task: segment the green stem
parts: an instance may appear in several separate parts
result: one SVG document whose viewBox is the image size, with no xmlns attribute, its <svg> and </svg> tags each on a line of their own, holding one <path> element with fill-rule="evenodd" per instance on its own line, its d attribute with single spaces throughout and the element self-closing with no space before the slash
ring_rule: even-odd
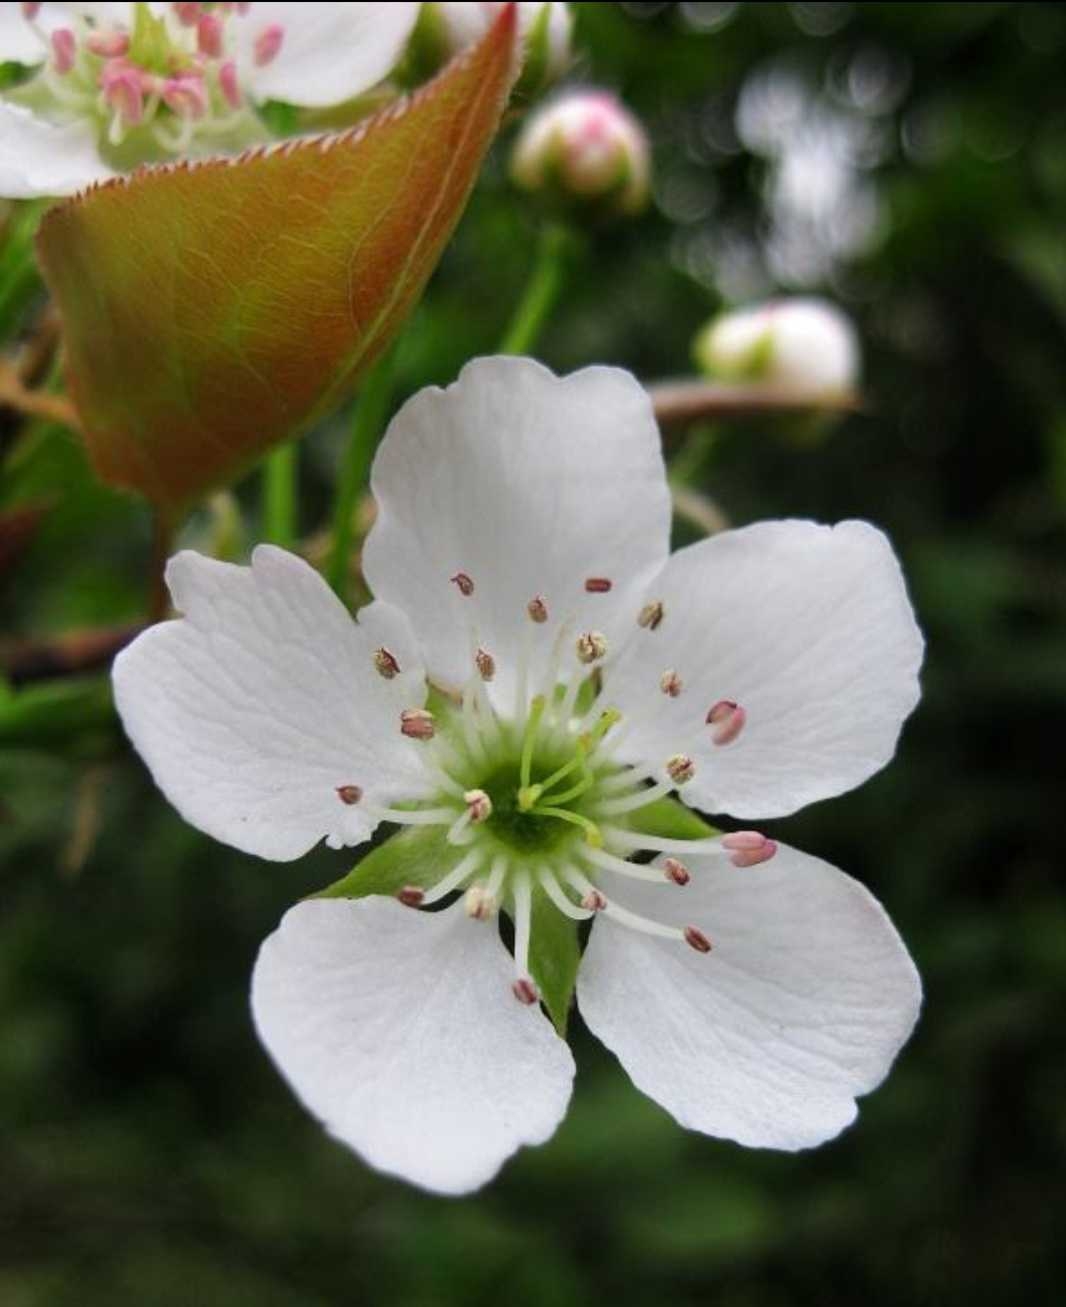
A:
<svg viewBox="0 0 1066 1307">
<path fill-rule="evenodd" d="M 357 502 L 368 481 L 370 465 L 392 396 L 394 372 L 394 351 L 389 351 L 368 371 L 358 397 L 348 441 L 343 456 L 334 506 L 332 542 L 326 569 L 326 578 L 338 597 L 345 601 L 349 574 L 349 562 L 353 540 L 353 518 Z"/>
<path fill-rule="evenodd" d="M 296 542 L 297 471 L 297 444 L 293 442 L 273 450 L 265 459 L 262 495 L 263 523 L 264 538 L 269 542 L 290 550 Z"/>
<path fill-rule="evenodd" d="M 550 222 L 542 229 L 532 272 L 524 292 L 500 343 L 499 352 L 506 354 L 527 354 L 533 349 L 562 291 L 572 239 L 568 228 Z"/>
</svg>

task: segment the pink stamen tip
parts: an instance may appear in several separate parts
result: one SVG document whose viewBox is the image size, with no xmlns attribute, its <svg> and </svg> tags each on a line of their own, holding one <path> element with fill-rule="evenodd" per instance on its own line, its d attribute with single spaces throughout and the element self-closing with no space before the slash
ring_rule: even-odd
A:
<svg viewBox="0 0 1066 1307">
<path fill-rule="evenodd" d="M 458 572 L 450 578 L 451 582 L 456 585 L 460 593 L 465 597 L 469 597 L 473 595 L 475 587 L 472 578 L 464 572 Z"/>
<path fill-rule="evenodd" d="M 165 80 L 161 92 L 164 103 L 179 117 L 196 120 L 204 116 L 208 107 L 207 92 L 201 77 L 194 75 L 186 75 Z"/>
<path fill-rule="evenodd" d="M 712 944 L 709 938 L 700 930 L 693 926 L 686 926 L 684 930 L 684 938 L 686 943 L 695 950 L 702 953 L 709 953 L 712 949 Z"/>
<path fill-rule="evenodd" d="M 375 650 L 373 657 L 373 661 L 376 671 L 385 679 L 390 680 L 395 678 L 401 671 L 399 662 L 389 649 L 383 646 Z"/>
<path fill-rule="evenodd" d="M 52 31 L 51 38 L 54 65 L 57 72 L 62 75 L 68 74 L 74 66 L 76 54 L 76 38 L 73 30 L 66 28 L 62 28 Z"/>
<path fill-rule="evenodd" d="M 596 889 L 592 889 L 584 895 L 581 901 L 581 905 L 585 910 L 593 912 L 600 912 L 606 909 L 608 901 L 605 895 L 600 891 Z"/>
<path fill-rule="evenodd" d="M 254 61 L 256 65 L 261 67 L 267 65 L 276 57 L 280 50 L 284 39 L 284 28 L 278 24 L 269 24 L 256 38 L 254 44 Z"/>
<path fill-rule="evenodd" d="M 30 21 L 36 18 L 41 8 L 41 3 L 32 3 L 24 2 L 21 6 L 22 13 L 24 18 Z"/>
<path fill-rule="evenodd" d="M 417 886 L 409 885 L 399 890 L 396 895 L 397 899 L 404 905 L 410 907 L 419 907 L 424 900 L 425 894 L 424 890 Z"/>
<path fill-rule="evenodd" d="M 609 578 L 601 577 L 588 577 L 585 582 L 585 590 L 589 593 L 607 593 L 611 591 L 613 583 Z"/>
<path fill-rule="evenodd" d="M 102 58 L 114 58 L 126 55 L 129 49 L 130 39 L 128 34 L 120 31 L 93 31 L 86 37 L 86 45 L 90 52 Z"/>
<path fill-rule="evenodd" d="M 777 852 L 778 847 L 776 842 L 755 831 L 732 832 L 722 838 L 722 846 L 731 852 L 730 861 L 737 867 L 744 868 L 758 865 L 773 858 Z"/>
<path fill-rule="evenodd" d="M 433 738 L 435 734 L 435 720 L 433 714 L 427 710 L 419 709 L 409 709 L 401 712 L 401 733 L 406 737 L 419 740 L 428 740 Z"/>
<path fill-rule="evenodd" d="M 746 724 L 746 710 L 733 701 L 720 700 L 709 709 L 705 721 L 714 728 L 711 733 L 712 742 L 718 746 L 728 745 L 737 739 Z"/>
<path fill-rule="evenodd" d="M 362 798 L 363 792 L 360 786 L 352 784 L 348 784 L 336 787 L 336 792 L 340 800 L 345 804 L 351 806 L 359 803 Z"/>
<path fill-rule="evenodd" d="M 197 23 L 197 43 L 199 51 L 204 55 L 210 58 L 217 58 L 221 55 L 223 47 L 223 21 L 214 13 L 205 13 L 200 16 Z"/>
<path fill-rule="evenodd" d="M 223 96 L 230 107 L 235 109 L 241 106 L 243 99 L 240 88 L 236 63 L 231 60 L 227 60 L 219 66 L 218 74 L 219 86 Z"/>
<path fill-rule="evenodd" d="M 496 663 L 494 657 L 484 648 L 479 647 L 475 655 L 475 665 L 482 680 L 489 683 L 494 679 L 496 671 Z"/>
<path fill-rule="evenodd" d="M 113 65 L 106 65 L 100 78 L 105 97 L 111 106 L 127 124 L 135 125 L 141 121 L 143 114 L 143 91 L 139 71 L 115 61 Z"/>
<path fill-rule="evenodd" d="M 180 23 L 184 26 L 191 27 L 196 25 L 199 19 L 202 7 L 201 3 L 173 3 L 173 9 Z"/>
<path fill-rule="evenodd" d="M 666 858 L 663 864 L 663 868 L 666 878 L 675 884 L 681 886 L 687 885 L 691 879 L 690 873 L 686 866 L 678 860 L 673 858 Z"/>
<path fill-rule="evenodd" d="M 536 595 L 529 602 L 527 606 L 527 612 L 530 618 L 534 623 L 543 624 L 548 621 L 549 614 L 546 602 L 541 595 Z"/>
<path fill-rule="evenodd" d="M 512 986 L 512 991 L 516 999 L 525 1005 L 530 1006 L 539 1001 L 539 994 L 531 979 L 523 977 L 515 980 Z"/>
</svg>

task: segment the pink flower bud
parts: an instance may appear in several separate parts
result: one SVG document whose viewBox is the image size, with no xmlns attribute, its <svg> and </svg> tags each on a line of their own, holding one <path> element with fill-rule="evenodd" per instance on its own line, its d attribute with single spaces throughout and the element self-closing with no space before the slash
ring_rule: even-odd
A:
<svg viewBox="0 0 1066 1307">
<path fill-rule="evenodd" d="M 66 75 L 71 71 L 74 65 L 76 54 L 76 40 L 74 32 L 67 28 L 60 28 L 53 31 L 50 38 L 52 47 L 54 67 L 59 74 Z"/>
<path fill-rule="evenodd" d="M 549 192 L 575 202 L 599 202 L 620 213 L 637 213 L 648 199 L 650 167 L 648 140 L 642 126 L 614 96 L 604 91 L 571 92 L 542 107 L 528 119 L 517 141 L 511 160 L 511 174 L 517 185 L 530 192 Z"/>
</svg>

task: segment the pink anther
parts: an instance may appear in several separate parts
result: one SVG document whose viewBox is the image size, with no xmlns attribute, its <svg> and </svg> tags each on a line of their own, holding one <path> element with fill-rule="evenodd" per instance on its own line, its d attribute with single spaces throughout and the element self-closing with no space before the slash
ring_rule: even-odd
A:
<svg viewBox="0 0 1066 1307">
<path fill-rule="evenodd" d="M 776 842 L 755 831 L 740 831 L 731 833 L 723 837 L 722 846 L 731 852 L 730 860 L 734 866 L 744 868 L 754 866 L 768 861 L 774 857 L 778 848 Z"/>
<path fill-rule="evenodd" d="M 272 62 L 281 49 L 284 37 L 284 28 L 277 23 L 269 25 L 260 32 L 254 43 L 254 61 L 256 65 L 262 67 Z"/>
<path fill-rule="evenodd" d="M 728 745 L 737 739 L 746 724 L 746 710 L 733 701 L 723 699 L 715 703 L 708 711 L 705 722 L 713 727 L 711 737 L 714 744 L 718 746 Z"/>
</svg>

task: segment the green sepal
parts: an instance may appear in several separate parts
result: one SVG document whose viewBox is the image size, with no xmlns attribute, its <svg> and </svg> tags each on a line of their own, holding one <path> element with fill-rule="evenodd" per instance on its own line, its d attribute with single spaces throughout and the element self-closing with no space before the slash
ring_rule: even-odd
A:
<svg viewBox="0 0 1066 1307">
<path fill-rule="evenodd" d="M 701 839 L 718 835 L 719 831 L 691 809 L 677 799 L 664 797 L 626 816 L 628 828 L 636 832 L 669 839 Z"/>
<path fill-rule="evenodd" d="M 542 1000 L 559 1035 L 564 1038 L 581 956 L 576 922 L 565 916 L 555 907 L 543 892 L 535 889 L 533 895 L 529 964 L 531 974 L 540 992 Z"/>
<path fill-rule="evenodd" d="M 433 827 L 409 827 L 398 832 L 370 851 L 347 875 L 312 897 L 362 898 L 371 894 L 393 896 L 405 886 L 412 885 L 427 888 L 441 879 L 460 860 L 461 852 L 447 842 L 444 829 Z"/>
</svg>

